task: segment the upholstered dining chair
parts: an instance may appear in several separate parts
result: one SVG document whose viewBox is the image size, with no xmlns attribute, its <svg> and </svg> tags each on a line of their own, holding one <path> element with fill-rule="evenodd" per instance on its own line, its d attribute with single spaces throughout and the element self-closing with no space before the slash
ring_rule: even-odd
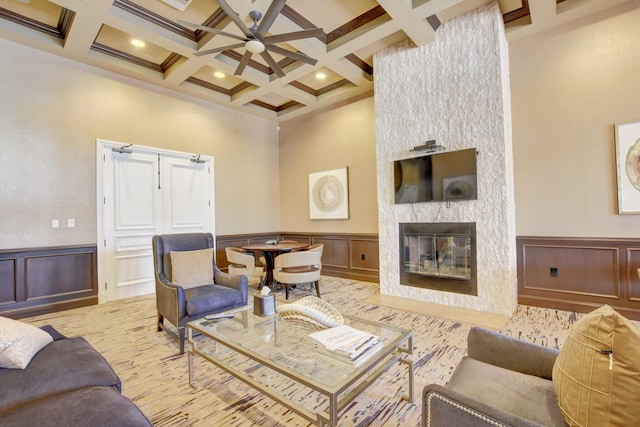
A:
<svg viewBox="0 0 640 427">
<path fill-rule="evenodd" d="M 289 286 L 304 283 L 312 283 L 315 288 L 317 296 L 320 298 L 319 282 L 321 274 L 322 265 L 321 261 L 323 245 L 315 248 L 280 254 L 275 258 L 273 275 L 275 280 L 285 286 L 285 295 L 287 300 L 289 297 Z"/>
<path fill-rule="evenodd" d="M 247 305 L 248 293 L 247 276 L 233 276 L 223 272 L 216 266 L 213 254 L 214 240 L 211 233 L 184 233 L 152 236 L 152 242 L 156 288 L 157 322 L 157 330 L 166 332 L 179 343 L 180 354 L 184 354 L 185 334 L 186 324 L 191 321 L 202 318 L 207 315 L 220 312 Z M 175 326 L 177 333 L 168 328 L 164 323 L 165 319 Z"/>
<path fill-rule="evenodd" d="M 234 275 L 245 275 L 249 279 L 258 278 L 260 284 L 263 279 L 264 267 L 256 265 L 255 257 L 252 253 L 237 247 L 226 247 L 225 250 L 226 256 L 229 263 L 228 270 L 229 274 Z"/>
</svg>

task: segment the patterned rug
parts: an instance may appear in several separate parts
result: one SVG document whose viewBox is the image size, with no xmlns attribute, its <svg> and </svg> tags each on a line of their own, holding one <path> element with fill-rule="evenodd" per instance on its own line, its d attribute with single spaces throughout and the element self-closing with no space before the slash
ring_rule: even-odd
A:
<svg viewBox="0 0 640 427">
<path fill-rule="evenodd" d="M 188 383 L 188 364 L 186 354 L 180 357 L 176 343 L 164 333 L 156 332 L 155 296 L 147 295 L 97 305 L 29 318 L 23 321 L 37 325 L 50 324 L 67 336 L 84 336 L 111 364 L 123 382 L 123 394 L 133 400 L 156 426 L 310 426 L 306 420 L 207 362 L 197 359 L 195 367 L 198 389 L 194 391 Z M 463 323 L 365 303 L 366 299 L 380 292 L 377 284 L 323 276 L 320 285 L 322 298 L 343 313 L 414 330 L 412 359 L 414 363 L 414 403 L 409 403 L 401 399 L 407 388 L 406 366 L 396 363 L 357 398 L 340 415 L 338 426 L 419 426 L 421 421 L 421 390 L 428 383 L 445 384 L 466 352 L 466 338 L 471 325 Z M 557 349 L 564 341 L 569 326 L 581 316 L 574 313 L 532 307 L 518 306 L 502 333 Z M 289 302 L 314 293 L 302 284 L 292 291 Z M 283 292 L 278 292 L 277 303 L 285 303 Z"/>
</svg>

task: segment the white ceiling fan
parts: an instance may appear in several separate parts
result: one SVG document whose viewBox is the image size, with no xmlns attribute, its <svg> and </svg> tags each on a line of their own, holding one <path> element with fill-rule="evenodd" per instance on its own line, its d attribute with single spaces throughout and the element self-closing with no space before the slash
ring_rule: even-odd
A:
<svg viewBox="0 0 640 427">
<path fill-rule="evenodd" d="M 234 73 L 236 75 L 241 75 L 248 64 L 253 54 L 259 54 L 266 62 L 278 77 L 284 77 L 285 73 L 274 59 L 270 52 L 312 65 L 316 64 L 316 60 L 302 53 L 293 51 L 280 47 L 277 43 L 314 37 L 321 37 L 325 35 L 322 28 L 315 28 L 275 35 L 266 34 L 285 5 L 287 0 L 274 0 L 263 17 L 260 11 L 251 11 L 249 15 L 253 22 L 253 26 L 247 27 L 225 0 L 216 0 L 221 9 L 238 27 L 245 36 L 240 36 L 212 28 L 183 21 L 177 21 L 183 25 L 242 41 L 241 42 L 203 51 L 195 52 L 194 55 L 199 56 L 245 47 L 245 51 Z"/>
</svg>

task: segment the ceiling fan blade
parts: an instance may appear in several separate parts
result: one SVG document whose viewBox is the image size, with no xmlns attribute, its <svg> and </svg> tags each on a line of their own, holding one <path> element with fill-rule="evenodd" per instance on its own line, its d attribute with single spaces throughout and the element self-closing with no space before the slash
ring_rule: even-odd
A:
<svg viewBox="0 0 640 427">
<path fill-rule="evenodd" d="M 220 47 L 201 51 L 197 52 L 193 52 L 195 56 L 202 56 L 218 52 L 220 52 L 237 48 L 244 47 L 246 43 L 237 43 L 239 44 L 234 44 Z"/>
<path fill-rule="evenodd" d="M 208 32 L 209 32 L 243 41 L 247 41 L 249 39 L 246 37 L 240 36 L 230 33 L 229 33 L 209 27 L 200 25 L 185 21 L 177 20 L 176 22 L 182 25 Z"/>
<path fill-rule="evenodd" d="M 273 0 L 267 11 L 261 21 L 256 32 L 256 36 L 260 37 L 264 37 L 271 26 L 285 5 L 288 0 Z"/>
<path fill-rule="evenodd" d="M 229 5 L 225 0 L 216 0 L 216 1 L 220 7 L 225 13 L 238 27 L 248 38 L 254 38 L 254 37 L 250 30 Z"/>
<path fill-rule="evenodd" d="M 292 59 L 306 63 L 311 65 L 315 65 L 318 61 L 306 55 L 296 52 L 291 51 L 280 47 L 276 45 L 268 45 L 266 48 L 271 51 L 278 54 L 288 57 Z"/>
<path fill-rule="evenodd" d="M 325 34 L 322 28 L 312 28 L 314 29 L 301 30 L 301 31 L 272 35 L 264 37 L 263 42 L 266 44 L 277 43 L 281 42 L 301 39 L 313 37 L 324 37 Z"/>
<path fill-rule="evenodd" d="M 253 53 L 247 50 L 244 54 L 239 63 L 234 73 L 234 75 L 241 75 L 248 64 Z"/>
<path fill-rule="evenodd" d="M 280 77 L 284 77 L 285 75 L 284 71 L 281 68 L 274 59 L 268 52 L 267 50 L 264 51 L 260 53 L 262 57 L 276 74 Z"/>
</svg>

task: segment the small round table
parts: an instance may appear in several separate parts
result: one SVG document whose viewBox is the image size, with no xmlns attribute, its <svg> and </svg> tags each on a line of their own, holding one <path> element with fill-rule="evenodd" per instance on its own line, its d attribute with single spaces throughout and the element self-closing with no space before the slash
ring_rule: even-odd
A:
<svg viewBox="0 0 640 427">
<path fill-rule="evenodd" d="M 282 253 L 289 252 L 296 249 L 300 249 L 308 247 L 309 243 L 287 242 L 275 244 L 267 244 L 263 243 L 243 245 L 242 248 L 249 251 L 261 251 L 264 253 L 265 263 L 265 270 L 266 274 L 264 283 L 260 283 L 259 289 L 266 285 L 274 291 L 273 284 L 273 277 L 274 261 L 275 257 Z"/>
</svg>

